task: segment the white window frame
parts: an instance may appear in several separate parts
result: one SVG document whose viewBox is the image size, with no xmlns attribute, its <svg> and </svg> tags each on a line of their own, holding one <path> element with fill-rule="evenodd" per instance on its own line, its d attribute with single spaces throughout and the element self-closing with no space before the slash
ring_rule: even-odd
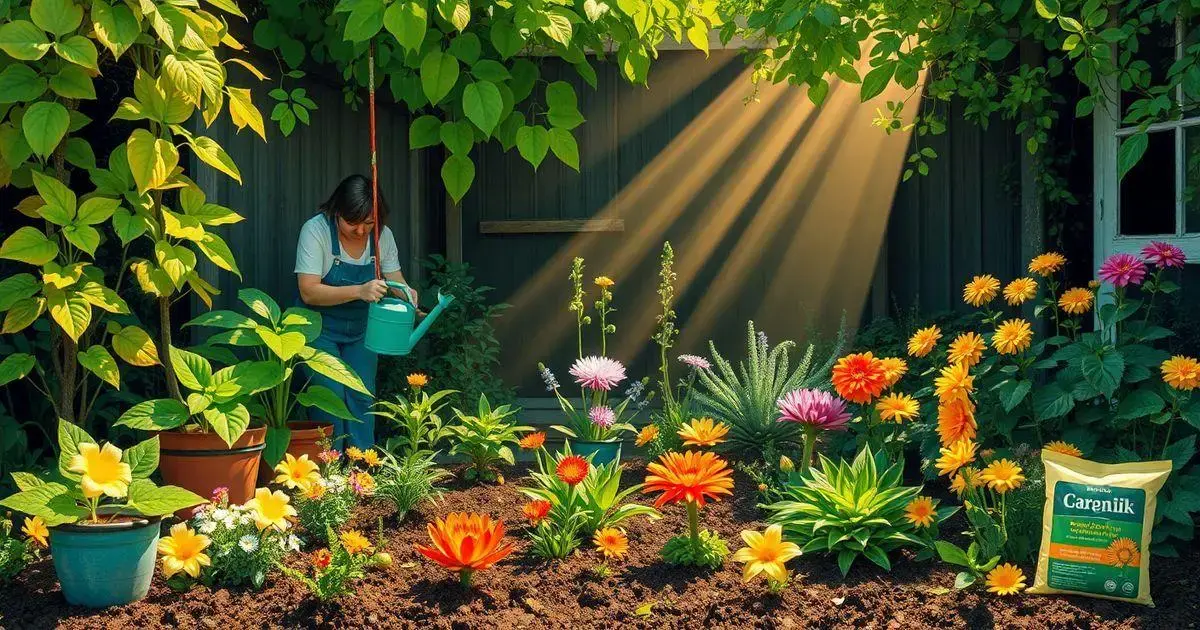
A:
<svg viewBox="0 0 1200 630">
<path fill-rule="evenodd" d="M 1094 111 L 1094 268 L 1098 268 L 1105 259 L 1115 253 L 1137 253 L 1153 240 L 1173 243 L 1183 249 L 1189 260 L 1200 262 L 1200 232 L 1187 233 L 1186 208 L 1183 198 L 1186 180 L 1186 162 L 1185 143 L 1186 131 L 1189 127 L 1200 126 L 1200 116 L 1153 124 L 1146 131 L 1153 133 L 1175 133 L 1175 200 L 1176 204 L 1175 233 L 1169 234 L 1131 236 L 1120 234 L 1120 183 L 1117 159 L 1120 143 L 1125 138 L 1139 132 L 1138 127 L 1121 127 L 1120 87 L 1116 77 L 1111 75 L 1099 78 L 1105 95 L 1115 95 L 1115 98 L 1104 98 Z M 1182 21 L 1177 21 L 1175 28 L 1175 48 L 1176 60 L 1183 55 L 1185 34 Z M 1184 98 L 1182 87 L 1176 86 L 1176 102 L 1183 102 Z"/>
</svg>

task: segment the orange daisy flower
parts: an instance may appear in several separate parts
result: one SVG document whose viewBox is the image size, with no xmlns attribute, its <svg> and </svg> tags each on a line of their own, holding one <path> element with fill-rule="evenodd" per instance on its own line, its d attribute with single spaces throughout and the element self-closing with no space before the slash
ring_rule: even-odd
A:
<svg viewBox="0 0 1200 630">
<path fill-rule="evenodd" d="M 902 359 L 894 357 L 885 357 L 880 360 L 884 370 L 886 387 L 890 387 L 896 384 L 907 371 L 908 367 L 906 362 Z"/>
<path fill-rule="evenodd" d="M 938 423 L 937 430 L 942 446 L 947 446 L 959 440 L 967 440 L 974 439 L 977 433 L 977 424 L 975 416 L 975 406 L 968 398 L 958 398 L 947 403 L 939 404 L 938 411 Z"/>
<path fill-rule="evenodd" d="M 543 446 L 547 437 L 545 431 L 540 431 L 527 434 L 520 439 L 518 443 L 519 447 L 526 450 L 535 450 Z"/>
<path fill-rule="evenodd" d="M 473 513 L 449 513 L 445 519 L 437 519 L 426 526 L 432 545 L 414 545 L 415 550 L 431 560 L 459 575 L 464 585 L 468 586 L 472 575 L 475 571 L 486 570 L 515 550 L 512 542 L 504 542 L 505 532 L 503 521 L 492 521 L 490 516 Z"/>
<path fill-rule="evenodd" d="M 580 456 L 576 455 L 571 455 L 562 459 L 558 464 L 556 468 L 556 474 L 559 479 L 570 486 L 574 486 L 582 482 L 586 477 L 589 471 L 589 464 L 587 460 Z"/>
<path fill-rule="evenodd" d="M 839 359 L 832 370 L 832 382 L 839 395 L 850 402 L 865 404 L 878 397 L 887 386 L 887 375 L 882 361 L 874 357 L 871 352 L 850 354 Z"/>
<path fill-rule="evenodd" d="M 628 539 L 624 532 L 616 528 L 610 527 L 597 530 L 593 537 L 593 542 L 606 559 L 619 558 L 623 556 L 627 553 L 629 545 Z"/>
<path fill-rule="evenodd" d="M 920 358 L 926 356 L 931 352 L 942 335 L 940 329 L 935 325 L 929 327 L 917 330 L 909 339 L 907 345 L 907 351 L 909 355 Z"/>
<path fill-rule="evenodd" d="M 970 368 L 979 363 L 986 345 L 983 337 L 973 332 L 966 332 L 957 336 L 950 344 L 947 357 L 949 363 L 964 363 Z"/>
<path fill-rule="evenodd" d="M 547 517 L 553 505 L 548 500 L 537 499 L 526 503 L 523 507 L 523 513 L 532 525 L 536 526 Z"/>
<path fill-rule="evenodd" d="M 721 495 L 731 495 L 733 484 L 732 473 L 725 460 L 711 452 L 690 451 L 685 453 L 670 452 L 663 455 L 659 460 L 648 465 L 643 493 L 662 492 L 661 496 L 655 501 L 656 508 L 668 503 L 692 502 L 702 509 L 707 497 L 717 501 Z"/>
</svg>

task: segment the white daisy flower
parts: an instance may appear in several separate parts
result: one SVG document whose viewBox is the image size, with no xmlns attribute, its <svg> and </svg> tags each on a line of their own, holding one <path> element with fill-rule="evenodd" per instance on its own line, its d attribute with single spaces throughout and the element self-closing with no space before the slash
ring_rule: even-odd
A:
<svg viewBox="0 0 1200 630">
<path fill-rule="evenodd" d="M 206 520 L 199 525 L 197 529 L 200 533 L 208 535 L 212 533 L 216 530 L 217 524 L 215 521 L 208 521 Z"/>
<path fill-rule="evenodd" d="M 296 535 L 292 534 L 288 536 L 287 542 L 287 546 L 290 551 L 295 552 L 299 552 L 301 547 L 301 541 Z"/>
<path fill-rule="evenodd" d="M 227 515 L 222 522 L 222 523 L 226 529 L 234 529 L 237 525 L 237 521 L 234 515 Z"/>
<path fill-rule="evenodd" d="M 259 547 L 259 541 L 255 536 L 247 534 L 241 537 L 238 542 L 239 547 L 248 554 L 257 551 Z"/>
<path fill-rule="evenodd" d="M 217 508 L 212 512 L 210 516 L 213 520 L 220 521 L 226 519 L 229 513 L 227 509 L 222 508 Z"/>
</svg>

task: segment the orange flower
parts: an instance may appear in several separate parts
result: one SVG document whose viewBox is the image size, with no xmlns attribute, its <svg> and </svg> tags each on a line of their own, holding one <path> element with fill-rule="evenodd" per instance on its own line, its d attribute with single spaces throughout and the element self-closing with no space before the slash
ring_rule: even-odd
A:
<svg viewBox="0 0 1200 630">
<path fill-rule="evenodd" d="M 320 549 L 312 554 L 312 564 L 317 571 L 321 571 L 329 567 L 332 561 L 332 553 L 327 549 Z"/>
<path fill-rule="evenodd" d="M 723 423 L 715 423 L 711 417 L 693 418 L 689 423 L 683 425 L 681 429 L 677 431 L 685 446 L 710 447 L 724 442 L 724 436 L 729 432 L 729 427 Z"/>
<path fill-rule="evenodd" d="M 882 361 L 874 357 L 871 352 L 850 354 L 839 359 L 832 370 L 832 382 L 839 395 L 850 402 L 865 404 L 881 394 L 887 386 L 887 374 Z"/>
<path fill-rule="evenodd" d="M 920 358 L 926 356 L 931 352 L 942 335 L 940 329 L 935 325 L 929 327 L 917 330 L 909 339 L 907 345 L 908 355 Z"/>
<path fill-rule="evenodd" d="M 672 452 L 666 453 L 655 462 L 648 465 L 643 493 L 663 492 L 655 503 L 656 508 L 668 503 L 685 502 L 695 502 L 700 509 L 704 506 L 706 496 L 719 501 L 719 495 L 731 495 L 733 484 L 732 473 L 725 460 L 710 452 L 689 451 L 683 454 Z"/>
<path fill-rule="evenodd" d="M 444 520 L 438 519 L 426 525 L 432 546 L 418 544 L 414 546 L 416 551 L 450 571 L 458 573 L 464 586 L 469 586 L 472 573 L 476 571 L 486 570 L 515 550 L 511 542 L 504 542 L 505 532 L 503 521 L 492 521 L 490 516 L 473 513 L 449 513 Z"/>
<path fill-rule="evenodd" d="M 1028 272 L 1040 275 L 1044 277 L 1048 277 L 1061 268 L 1066 263 L 1066 259 L 1062 254 L 1055 252 L 1048 252 L 1036 256 L 1031 260 L 1028 266 Z"/>
<path fill-rule="evenodd" d="M 966 332 L 956 337 L 950 344 L 947 357 L 949 363 L 965 363 L 968 367 L 972 367 L 979 363 L 986 346 L 983 337 L 973 332 Z"/>
<path fill-rule="evenodd" d="M 655 440 L 659 435 L 659 429 L 657 425 L 650 424 L 643 427 L 639 432 L 636 439 L 635 444 L 637 447 L 641 447 Z"/>
<path fill-rule="evenodd" d="M 416 389 L 422 388 L 427 385 L 429 380 L 426 374 L 420 373 L 412 373 L 406 376 L 407 384 Z"/>
<path fill-rule="evenodd" d="M 977 433 L 977 423 L 975 417 L 975 405 L 966 398 L 959 398 L 943 404 L 939 404 L 938 411 L 938 423 L 937 430 L 942 446 L 947 446 L 959 440 L 967 440 L 974 439 Z"/>
<path fill-rule="evenodd" d="M 967 399 L 974 390 L 974 378 L 969 372 L 969 367 L 962 363 L 956 363 L 941 369 L 940 374 L 935 380 L 935 388 L 940 402 L 944 404 L 959 399 Z"/>
<path fill-rule="evenodd" d="M 998 326 L 993 336 L 992 345 L 1000 354 L 1016 354 L 1024 351 L 1030 346 L 1033 336 L 1031 324 L 1023 319 L 1009 319 Z"/>
<path fill-rule="evenodd" d="M 894 357 L 886 357 L 880 360 L 884 370 L 886 387 L 890 387 L 896 384 L 907 371 L 908 367 L 906 362 L 902 359 Z"/>
<path fill-rule="evenodd" d="M 1033 278 L 1024 277 L 1015 279 L 1004 288 L 1003 294 L 1007 303 L 1013 306 L 1019 305 L 1036 296 L 1038 287 L 1037 283 Z"/>
<path fill-rule="evenodd" d="M 547 517 L 553 505 L 547 500 L 536 499 L 526 503 L 523 509 L 523 513 L 532 525 L 536 526 Z"/>
<path fill-rule="evenodd" d="M 905 507 L 905 518 L 916 527 L 928 527 L 934 524 L 936 513 L 934 503 L 930 497 L 921 496 L 914 499 Z"/>
<path fill-rule="evenodd" d="M 919 417 L 919 402 L 910 395 L 893 392 L 881 398 L 876 405 L 876 409 L 879 413 L 882 421 L 893 421 L 898 423 Z"/>
<path fill-rule="evenodd" d="M 597 530 L 594 535 L 593 542 L 606 559 L 623 557 L 627 552 L 629 544 L 627 537 L 620 529 L 610 527 Z"/>
<path fill-rule="evenodd" d="M 546 438 L 546 433 L 542 431 L 527 434 L 520 439 L 519 444 L 520 448 L 527 450 L 535 450 L 542 447 L 544 445 Z"/>
<path fill-rule="evenodd" d="M 1177 390 L 1190 391 L 1200 385 L 1200 362 L 1193 358 L 1180 355 L 1176 355 L 1162 363 L 1160 367 L 1163 381 L 1169 386 Z"/>
<path fill-rule="evenodd" d="M 1111 566 L 1118 567 L 1124 567 L 1140 565 L 1141 558 L 1137 543 L 1129 538 L 1116 538 L 1112 542 L 1104 551 L 1104 558 L 1106 563 Z"/>
<path fill-rule="evenodd" d="M 964 301 L 972 306 L 978 307 L 989 302 L 994 299 L 1000 290 L 1000 281 L 992 275 L 978 275 L 965 285 L 963 292 Z"/>
<path fill-rule="evenodd" d="M 959 469 L 972 463 L 976 457 L 977 451 L 977 445 L 970 440 L 960 440 L 940 449 L 940 456 L 936 462 L 940 475 L 953 476 Z"/>
<path fill-rule="evenodd" d="M 574 486 L 582 482 L 586 477 L 589 471 L 589 464 L 587 460 L 580 456 L 576 455 L 572 455 L 562 459 L 558 464 L 556 468 L 556 474 L 559 479 L 570 486 Z"/>
<path fill-rule="evenodd" d="M 1094 294 L 1091 290 L 1083 288 L 1072 288 L 1063 292 L 1059 299 L 1058 304 L 1067 314 L 1077 315 L 1085 313 L 1091 309 L 1094 299 Z"/>
</svg>

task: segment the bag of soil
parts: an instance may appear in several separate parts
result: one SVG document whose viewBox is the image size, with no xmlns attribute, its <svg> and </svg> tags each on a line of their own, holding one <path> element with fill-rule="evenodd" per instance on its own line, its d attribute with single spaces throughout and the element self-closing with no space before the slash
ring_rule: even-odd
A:
<svg viewBox="0 0 1200 630">
<path fill-rule="evenodd" d="M 1043 449 L 1046 495 L 1038 568 L 1031 594 L 1075 594 L 1152 605 L 1149 577 L 1150 546 L 1156 506 L 1156 496 L 1173 468 L 1170 461 L 1103 464 Z"/>
</svg>

